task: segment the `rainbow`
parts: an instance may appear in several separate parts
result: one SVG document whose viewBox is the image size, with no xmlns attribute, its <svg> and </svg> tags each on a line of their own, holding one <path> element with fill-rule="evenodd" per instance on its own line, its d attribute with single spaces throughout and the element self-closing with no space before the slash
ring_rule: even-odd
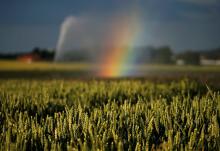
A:
<svg viewBox="0 0 220 151">
<path fill-rule="evenodd" d="M 137 12 L 133 11 L 130 16 L 129 14 L 125 17 L 116 17 L 113 22 L 113 25 L 111 25 L 110 32 L 111 33 L 106 40 L 106 44 L 105 53 L 102 58 L 103 58 L 103 61 L 101 62 L 102 66 L 99 72 L 98 71 L 98 76 L 105 77 L 118 77 L 129 76 L 133 75 L 134 70 L 133 72 L 132 66 L 135 65 L 135 61 L 138 55 L 138 52 L 135 52 L 134 48 L 139 40 L 140 38 L 141 30 L 141 26 L 140 22 L 139 15 Z"/>
</svg>

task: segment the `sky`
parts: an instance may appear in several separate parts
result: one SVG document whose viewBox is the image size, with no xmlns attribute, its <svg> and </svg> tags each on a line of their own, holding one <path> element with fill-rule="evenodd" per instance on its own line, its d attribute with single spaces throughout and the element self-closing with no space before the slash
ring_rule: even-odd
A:
<svg viewBox="0 0 220 151">
<path fill-rule="evenodd" d="M 220 47 L 220 0 L 0 0 L 0 52 L 20 52 L 31 51 L 34 47 L 49 48 L 56 48 L 59 37 L 60 30 L 62 22 L 69 16 L 73 16 L 77 17 L 84 16 L 96 16 L 107 17 L 116 12 L 120 13 L 121 11 L 129 13 L 134 4 L 138 9 L 143 26 L 143 35 L 141 42 L 142 45 L 160 46 L 165 45 L 169 45 L 173 50 L 177 52 L 192 49 L 201 50 Z"/>
</svg>

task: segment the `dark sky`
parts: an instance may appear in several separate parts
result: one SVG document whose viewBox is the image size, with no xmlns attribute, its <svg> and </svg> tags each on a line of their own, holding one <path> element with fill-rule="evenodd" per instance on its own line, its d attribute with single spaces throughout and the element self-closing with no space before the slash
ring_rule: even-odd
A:
<svg viewBox="0 0 220 151">
<path fill-rule="evenodd" d="M 130 8 L 135 2 L 138 6 L 141 15 L 141 19 L 144 24 L 144 31 L 143 45 L 151 45 L 155 46 L 166 45 L 170 45 L 175 51 L 179 51 L 187 49 L 205 49 L 219 47 L 220 45 L 220 0 L 0 0 L 0 52 L 30 51 L 33 47 L 55 48 L 57 44 L 59 34 L 60 26 L 66 17 L 71 16 L 80 16 L 86 14 L 101 14 L 104 16 L 116 12 Z"/>
</svg>

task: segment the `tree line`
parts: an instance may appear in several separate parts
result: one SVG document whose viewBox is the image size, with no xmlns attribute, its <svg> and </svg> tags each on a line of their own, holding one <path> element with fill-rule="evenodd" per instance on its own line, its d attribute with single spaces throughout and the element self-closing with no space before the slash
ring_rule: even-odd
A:
<svg viewBox="0 0 220 151">
<path fill-rule="evenodd" d="M 134 50 L 132 51 L 137 51 L 134 53 L 138 53 L 138 55 L 136 59 L 136 62 L 140 64 L 175 64 L 177 60 L 183 60 L 185 65 L 186 64 L 199 65 L 201 57 L 210 59 L 219 60 L 220 58 L 220 47 L 215 49 L 205 50 L 188 50 L 177 53 L 176 54 L 170 46 L 166 46 L 156 47 L 149 46 L 147 47 L 138 47 Z M 55 49 L 51 49 L 35 47 L 36 48 L 33 48 L 31 52 L 25 53 L 10 53 L 6 54 L 0 53 L 0 59 L 14 60 L 20 56 L 27 54 L 39 55 L 40 60 L 49 61 L 53 61 L 55 57 L 56 50 Z M 73 51 L 75 50 L 66 52 L 68 57 L 67 60 L 70 61 L 88 61 L 87 59 L 89 58 L 86 53 L 79 51 Z"/>
</svg>

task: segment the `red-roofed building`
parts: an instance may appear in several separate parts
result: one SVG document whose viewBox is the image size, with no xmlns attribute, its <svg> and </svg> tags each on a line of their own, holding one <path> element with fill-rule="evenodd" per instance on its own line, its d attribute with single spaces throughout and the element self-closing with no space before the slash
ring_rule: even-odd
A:
<svg viewBox="0 0 220 151">
<path fill-rule="evenodd" d="M 39 55 L 37 54 L 29 53 L 31 54 L 25 54 L 17 57 L 17 60 L 23 62 L 32 63 L 30 62 L 40 61 L 41 59 Z"/>
</svg>

